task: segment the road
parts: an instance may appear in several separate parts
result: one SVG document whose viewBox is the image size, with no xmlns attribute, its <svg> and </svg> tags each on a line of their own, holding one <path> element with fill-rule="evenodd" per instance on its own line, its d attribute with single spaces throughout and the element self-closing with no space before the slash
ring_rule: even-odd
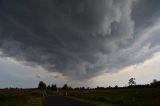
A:
<svg viewBox="0 0 160 106">
<path fill-rule="evenodd" d="M 53 96 L 47 96 L 45 99 L 44 106 L 94 106 L 92 105 L 91 105 L 79 102 L 80 101 L 73 100 L 65 97 L 59 96 L 55 96 L 51 95 Z"/>
</svg>

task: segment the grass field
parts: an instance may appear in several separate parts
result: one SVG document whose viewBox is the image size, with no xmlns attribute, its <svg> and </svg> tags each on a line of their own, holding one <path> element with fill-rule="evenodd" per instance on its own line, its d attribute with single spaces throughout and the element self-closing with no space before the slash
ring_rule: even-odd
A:
<svg viewBox="0 0 160 106">
<path fill-rule="evenodd" d="M 146 88 L 132 89 L 127 88 L 125 89 L 115 89 L 97 90 L 81 90 L 67 91 L 69 96 L 74 99 L 75 99 L 79 100 L 83 102 L 87 102 L 93 104 L 97 106 L 160 106 L 160 89 L 152 88 Z"/>
<path fill-rule="evenodd" d="M 21 90 L 9 89 L 11 90 L 5 89 L 7 90 L 0 90 L 0 106 L 43 106 L 43 98 L 44 100 L 42 92 L 37 90 Z"/>
<path fill-rule="evenodd" d="M 160 89 L 156 88 L 141 88 L 137 89 L 133 88 L 126 88 L 120 89 L 122 88 L 118 89 L 113 89 L 95 90 L 63 90 L 59 92 L 62 95 L 66 95 L 66 91 L 67 93 L 68 97 L 84 102 L 91 103 L 89 104 L 93 104 L 96 106 L 160 106 Z M 42 91 L 34 90 L 18 90 L 12 89 L 14 90 L 0 90 L 0 106 L 43 106 L 43 99 L 44 101 L 43 93 Z"/>
</svg>

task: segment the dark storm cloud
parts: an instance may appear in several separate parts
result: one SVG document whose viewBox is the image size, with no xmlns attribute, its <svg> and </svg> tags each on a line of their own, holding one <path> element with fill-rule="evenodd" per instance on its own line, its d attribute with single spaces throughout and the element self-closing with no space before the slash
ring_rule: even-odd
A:
<svg viewBox="0 0 160 106">
<path fill-rule="evenodd" d="M 136 25 L 137 30 L 142 27 L 151 26 L 149 25 L 153 24 L 153 20 L 154 20 L 158 17 L 160 17 L 160 6 L 159 8 L 160 1 L 158 0 L 139 0 L 139 2 L 135 5 L 133 6 L 132 17 L 133 15 L 133 20 L 136 20 L 135 27 Z"/>
<path fill-rule="evenodd" d="M 14 58 L 20 61 L 27 62 L 27 64 L 33 65 L 36 64 L 45 67 L 48 71 L 59 72 L 69 77 L 78 79 L 83 78 L 88 78 L 98 74 L 104 70 L 111 71 L 115 68 L 122 68 L 128 65 L 137 63 L 139 61 L 131 59 L 129 52 L 134 52 L 135 58 L 137 55 L 136 51 L 143 47 L 132 47 L 135 43 L 134 32 L 134 24 L 139 21 L 142 17 L 131 17 L 135 14 L 138 14 L 135 9 L 132 15 L 132 4 L 137 5 L 133 0 L 69 0 L 26 0 L 28 1 L 16 0 L 12 1 L 0 0 L 0 49 L 3 53 L 3 56 L 9 56 Z M 130 46 L 132 49 L 130 51 Z M 146 59 L 140 60 L 142 61 Z"/>
</svg>

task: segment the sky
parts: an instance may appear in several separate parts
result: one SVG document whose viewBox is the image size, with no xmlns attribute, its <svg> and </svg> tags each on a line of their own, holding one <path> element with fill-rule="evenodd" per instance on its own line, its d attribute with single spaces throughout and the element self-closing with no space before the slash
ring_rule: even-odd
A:
<svg viewBox="0 0 160 106">
<path fill-rule="evenodd" d="M 120 86 L 128 86 L 128 80 L 133 77 L 136 79 L 137 84 L 145 84 L 150 83 L 154 79 L 160 80 L 160 36 L 160 13 L 159 0 L 76 0 L 29 0 L 25 1 L 19 0 L 1 0 L 0 3 L 0 88 L 11 87 L 19 87 L 26 88 L 37 87 L 39 81 L 41 80 L 49 84 L 57 84 L 59 87 L 66 83 L 70 86 L 74 87 L 78 87 L 82 86 L 89 87 L 103 86 L 103 87 L 119 85 Z"/>
</svg>

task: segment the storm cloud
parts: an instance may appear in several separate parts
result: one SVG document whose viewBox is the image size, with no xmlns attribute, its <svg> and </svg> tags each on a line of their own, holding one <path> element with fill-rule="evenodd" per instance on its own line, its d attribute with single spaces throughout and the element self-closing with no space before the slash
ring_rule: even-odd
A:
<svg viewBox="0 0 160 106">
<path fill-rule="evenodd" d="M 58 72 L 62 74 L 71 78 L 77 79 L 81 79 L 90 78 L 103 72 L 113 72 L 117 69 L 126 67 L 126 66 L 139 63 L 144 61 L 150 57 L 154 53 L 160 50 L 159 48 L 156 48 L 159 43 L 154 43 L 159 36 L 159 35 L 154 33 L 154 38 L 148 35 L 136 33 L 135 37 L 135 31 L 142 23 L 140 23 L 144 17 L 135 14 L 140 14 L 137 8 L 142 8 L 140 4 L 146 3 L 144 8 L 147 8 L 147 2 L 143 0 L 142 1 L 134 0 L 29 0 L 25 1 L 19 0 L 0 0 L 0 50 L 3 54 L 1 56 L 11 57 L 15 59 L 28 65 L 39 65 L 43 67 L 48 71 L 54 72 Z M 152 15 L 156 13 L 157 7 L 156 7 L 154 12 L 147 13 Z M 152 44 L 152 47 L 145 46 Z M 157 31 L 156 29 L 152 29 L 153 31 Z M 150 34 L 153 34 L 151 31 Z"/>
</svg>

